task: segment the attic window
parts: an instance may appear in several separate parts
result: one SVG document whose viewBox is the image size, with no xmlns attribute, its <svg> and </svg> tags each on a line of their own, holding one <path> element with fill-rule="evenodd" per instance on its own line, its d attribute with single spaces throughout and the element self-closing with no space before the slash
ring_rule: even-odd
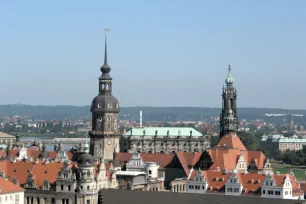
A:
<svg viewBox="0 0 306 204">
<path fill-rule="evenodd" d="M 14 169 L 13 172 L 16 172 L 16 169 Z"/>
<path fill-rule="evenodd" d="M 46 170 L 43 172 L 46 174 L 49 172 Z"/>
</svg>

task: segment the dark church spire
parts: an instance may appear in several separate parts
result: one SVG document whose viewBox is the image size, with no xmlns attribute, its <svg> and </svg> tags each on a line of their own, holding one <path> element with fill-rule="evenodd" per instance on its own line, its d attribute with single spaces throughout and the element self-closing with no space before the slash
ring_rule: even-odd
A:
<svg viewBox="0 0 306 204">
<path fill-rule="evenodd" d="M 108 65 L 107 54 L 107 33 L 109 30 L 110 29 L 105 29 L 105 44 L 104 63 L 101 67 L 101 69 L 100 67 L 102 73 L 109 73 L 111 71 L 111 67 Z"/>
<path fill-rule="evenodd" d="M 222 98 L 222 111 L 220 117 L 220 137 L 222 137 L 226 135 L 230 135 L 233 132 L 238 132 L 238 124 L 239 124 L 237 115 L 236 102 L 237 95 L 236 88 L 232 85 L 234 84 L 234 80 L 232 76 L 232 72 L 231 65 L 229 65 L 228 70 L 228 75 L 225 81 L 226 85 L 226 87 L 223 86 L 222 93 L 223 91 Z"/>
</svg>

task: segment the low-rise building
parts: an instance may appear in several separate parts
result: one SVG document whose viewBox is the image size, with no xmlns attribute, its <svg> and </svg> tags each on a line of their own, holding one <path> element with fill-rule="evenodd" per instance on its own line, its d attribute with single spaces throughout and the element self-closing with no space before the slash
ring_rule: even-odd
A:
<svg viewBox="0 0 306 204">
<path fill-rule="evenodd" d="M 296 200 L 300 199 L 304 199 L 304 194 L 299 187 L 297 182 L 292 174 L 277 174 L 273 175 L 267 174 L 250 173 L 246 171 L 245 173 L 239 173 L 236 171 L 223 172 L 221 171 L 213 171 L 209 170 L 205 171 L 197 170 L 192 170 L 187 180 L 187 193 L 196 193 L 200 194 L 209 193 L 223 193 L 226 195 L 232 195 L 236 196 L 245 195 L 255 195 L 267 198 L 292 199 Z"/>
<path fill-rule="evenodd" d="M 12 135 L 2 132 L 0 132 L 0 144 L 12 144 L 16 142 L 16 136 Z"/>
<path fill-rule="evenodd" d="M 306 139 L 304 138 L 299 138 L 299 137 L 295 135 L 291 137 L 286 137 L 282 135 L 263 135 L 261 139 L 261 144 L 267 149 L 278 150 L 282 152 L 286 151 L 287 150 L 293 151 L 302 150 L 304 145 L 306 145 Z"/>
<path fill-rule="evenodd" d="M 24 192 L 25 190 L 17 185 L 16 185 L 9 181 L 5 179 L 0 177 L 0 203 L 3 204 L 24 204 Z"/>
<path fill-rule="evenodd" d="M 139 153 L 134 153 L 131 160 L 126 163 L 125 168 L 127 169 L 115 172 L 119 184 L 119 188 L 124 188 L 134 190 L 158 191 L 164 190 L 165 173 L 165 169 L 161 168 L 156 162 L 143 162 L 143 161 Z"/>
</svg>

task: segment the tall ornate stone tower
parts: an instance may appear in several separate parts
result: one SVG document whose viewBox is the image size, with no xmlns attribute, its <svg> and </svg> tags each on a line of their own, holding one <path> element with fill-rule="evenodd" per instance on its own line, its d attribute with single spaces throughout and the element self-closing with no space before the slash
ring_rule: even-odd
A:
<svg viewBox="0 0 306 204">
<path fill-rule="evenodd" d="M 234 80 L 231 73 L 231 65 L 229 65 L 228 72 L 228 76 L 225 81 L 226 83 L 226 87 L 223 87 L 222 100 L 222 111 L 220 115 L 220 138 L 230 133 L 231 132 L 238 132 L 238 127 L 239 123 L 237 115 L 236 102 L 237 96 L 237 92 L 234 84 Z"/>
<path fill-rule="evenodd" d="M 113 151 L 119 152 L 119 144 L 120 132 L 118 128 L 118 114 L 120 110 L 118 101 L 112 94 L 112 79 L 110 75 L 111 68 L 108 64 L 107 59 L 107 33 L 108 29 L 105 29 L 105 50 L 104 63 L 100 69 L 102 74 L 99 78 L 99 94 L 93 99 L 91 107 L 92 117 L 92 131 L 89 132 L 90 138 L 90 150 L 95 159 L 103 158 L 106 160 L 113 160 Z"/>
</svg>

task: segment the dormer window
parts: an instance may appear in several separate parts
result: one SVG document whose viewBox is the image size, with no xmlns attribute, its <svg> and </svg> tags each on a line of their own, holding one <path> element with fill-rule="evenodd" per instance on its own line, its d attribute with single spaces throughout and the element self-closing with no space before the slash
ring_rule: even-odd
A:
<svg viewBox="0 0 306 204">
<path fill-rule="evenodd" d="M 167 136 L 169 136 L 169 129 L 167 132 Z"/>
<path fill-rule="evenodd" d="M 178 131 L 178 136 L 181 136 L 181 130 Z"/>
<path fill-rule="evenodd" d="M 158 131 L 156 130 L 155 132 L 155 136 L 157 136 L 158 135 Z"/>
</svg>

